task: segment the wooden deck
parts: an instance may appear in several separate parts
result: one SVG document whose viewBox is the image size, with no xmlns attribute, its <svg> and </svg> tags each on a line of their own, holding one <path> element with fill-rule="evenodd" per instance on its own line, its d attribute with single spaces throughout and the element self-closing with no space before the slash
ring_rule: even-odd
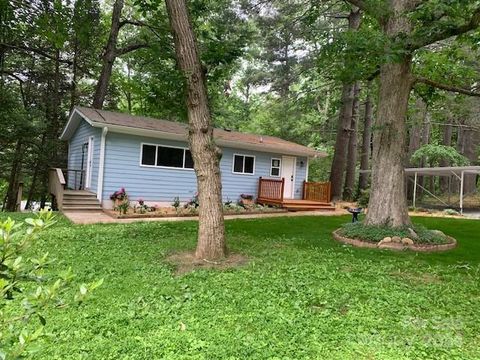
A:
<svg viewBox="0 0 480 360">
<path fill-rule="evenodd" d="M 335 208 L 330 202 L 330 183 L 322 183 L 304 182 L 302 199 L 285 199 L 283 195 L 284 187 L 284 179 L 268 179 L 260 178 L 258 190 L 257 203 L 264 205 L 273 205 L 281 207 L 291 211 L 320 210 L 335 210 Z"/>
</svg>

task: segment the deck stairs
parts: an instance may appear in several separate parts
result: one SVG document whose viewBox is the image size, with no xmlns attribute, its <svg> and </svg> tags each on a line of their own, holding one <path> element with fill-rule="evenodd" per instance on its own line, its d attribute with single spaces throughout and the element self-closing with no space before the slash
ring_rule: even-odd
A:
<svg viewBox="0 0 480 360">
<path fill-rule="evenodd" d="M 102 208 L 96 196 L 96 194 L 85 190 L 65 190 L 63 194 L 63 201 L 61 207 L 62 211 L 102 211 Z"/>
</svg>

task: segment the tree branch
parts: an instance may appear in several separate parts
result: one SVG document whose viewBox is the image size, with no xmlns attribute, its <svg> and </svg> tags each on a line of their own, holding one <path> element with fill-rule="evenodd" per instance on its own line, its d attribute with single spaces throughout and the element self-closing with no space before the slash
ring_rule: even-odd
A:
<svg viewBox="0 0 480 360">
<path fill-rule="evenodd" d="M 147 48 L 150 46 L 146 43 L 133 43 L 128 45 L 127 45 L 124 47 L 116 50 L 116 56 L 121 56 L 133 51 L 143 48 Z"/>
<path fill-rule="evenodd" d="M 462 25 L 455 27 L 446 28 L 442 30 L 432 34 L 429 36 L 423 36 L 419 39 L 411 39 L 407 43 L 407 48 L 410 50 L 415 50 L 434 43 L 451 37 L 461 35 L 477 28 L 480 26 L 480 7 L 478 7 L 473 13 L 471 17 L 467 22 Z"/>
<path fill-rule="evenodd" d="M 423 83 L 432 87 L 451 92 L 453 92 L 470 96 L 479 97 L 480 97 L 480 93 L 467 89 L 440 83 L 426 78 L 420 77 L 416 77 L 414 82 L 418 82 Z"/>
</svg>

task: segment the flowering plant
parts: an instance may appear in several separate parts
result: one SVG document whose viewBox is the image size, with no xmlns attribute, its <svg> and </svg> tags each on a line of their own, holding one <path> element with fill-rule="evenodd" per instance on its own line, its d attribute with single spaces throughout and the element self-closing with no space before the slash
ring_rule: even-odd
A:
<svg viewBox="0 0 480 360">
<path fill-rule="evenodd" d="M 110 198 L 112 201 L 119 200 L 124 200 L 128 198 L 126 191 L 124 187 L 120 188 L 122 189 L 115 191 L 112 195 L 111 193 Z"/>
</svg>

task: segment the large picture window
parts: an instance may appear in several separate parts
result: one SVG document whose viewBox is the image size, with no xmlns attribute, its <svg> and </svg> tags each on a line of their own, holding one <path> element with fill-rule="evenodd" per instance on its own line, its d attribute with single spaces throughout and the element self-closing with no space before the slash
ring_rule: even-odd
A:
<svg viewBox="0 0 480 360">
<path fill-rule="evenodd" d="M 271 161 L 271 169 L 270 176 L 277 177 L 281 176 L 280 175 L 281 163 L 281 159 L 277 158 L 272 158 Z"/>
<path fill-rule="evenodd" d="M 142 144 L 141 165 L 146 166 L 151 166 L 175 168 L 188 169 L 193 169 L 193 161 L 190 150 L 184 148 L 147 144 Z"/>
<path fill-rule="evenodd" d="M 253 175 L 254 173 L 255 161 L 255 157 L 246 155 L 234 154 L 233 159 L 233 173 L 240 174 L 246 174 Z"/>
</svg>

